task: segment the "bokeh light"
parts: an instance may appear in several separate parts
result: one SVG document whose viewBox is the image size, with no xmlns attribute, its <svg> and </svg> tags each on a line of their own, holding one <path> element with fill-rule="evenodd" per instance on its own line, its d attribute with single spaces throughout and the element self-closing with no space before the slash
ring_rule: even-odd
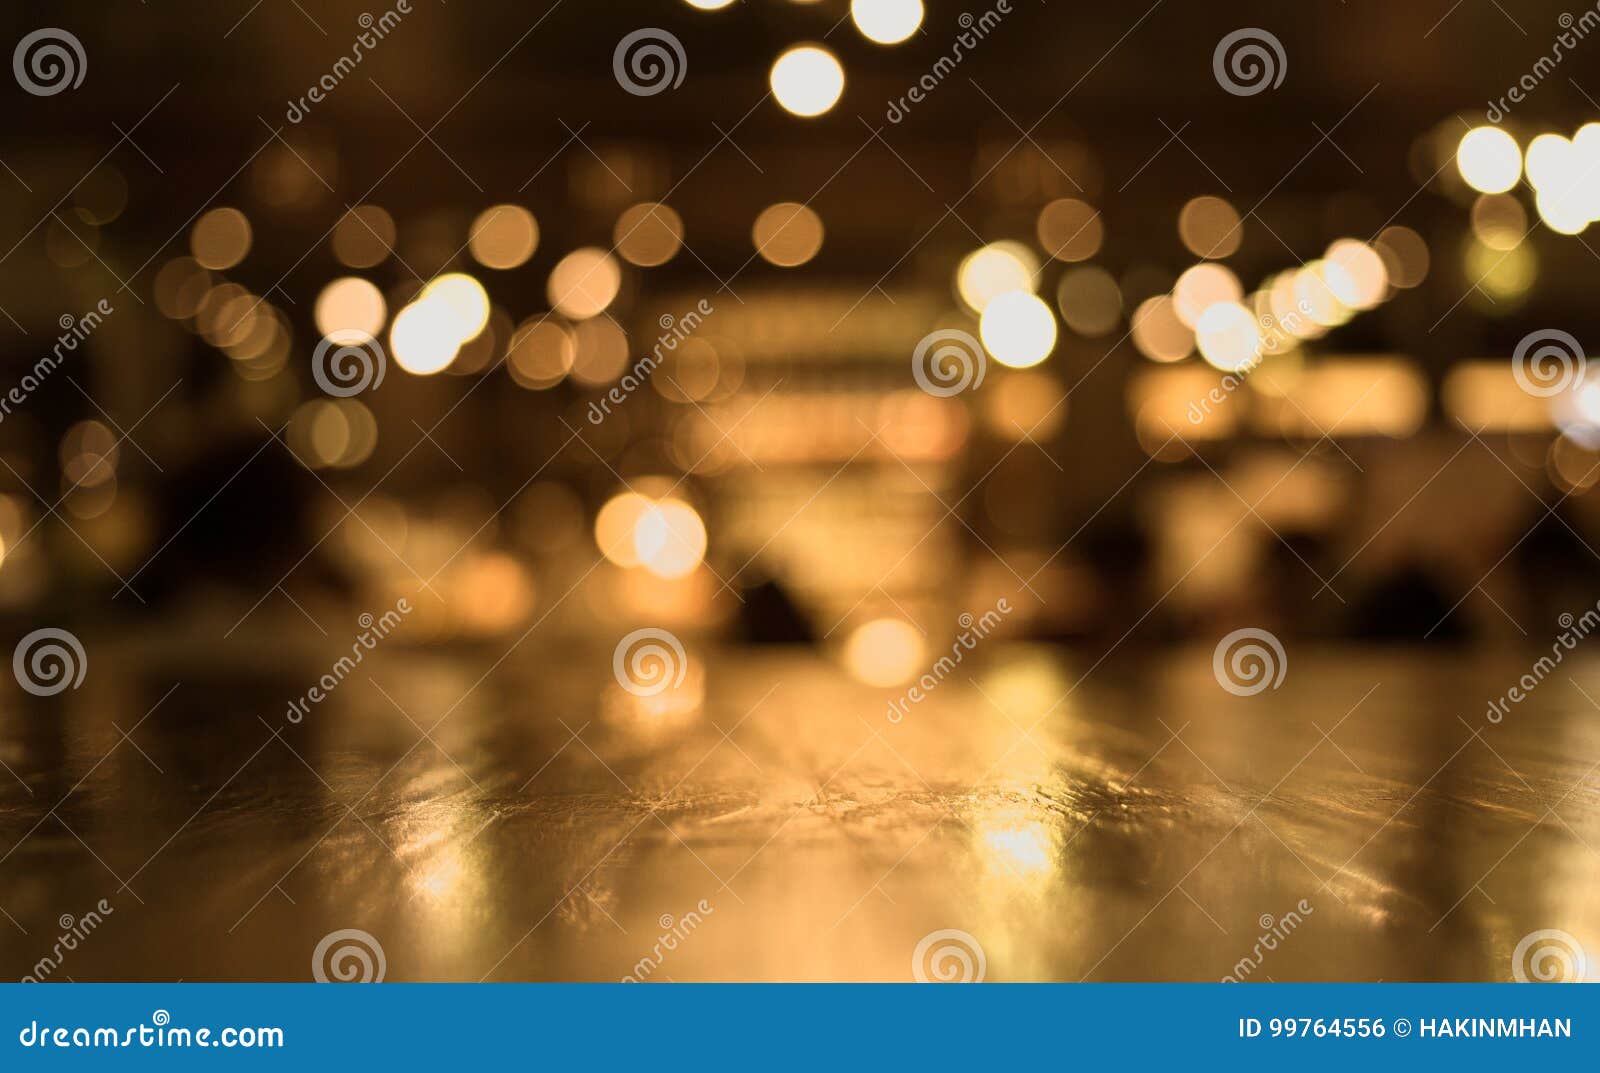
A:
<svg viewBox="0 0 1600 1073">
<path fill-rule="evenodd" d="M 805 205 L 793 202 L 783 202 L 769 206 L 760 213 L 752 227 L 752 240 L 759 255 L 771 264 L 782 267 L 794 267 L 810 261 L 821 248 L 824 234 L 823 224 L 817 213 Z"/>
<path fill-rule="evenodd" d="M 1515 139 L 1499 127 L 1481 126 L 1471 130 L 1463 136 L 1457 149 L 1456 160 L 1460 174 L 1469 186 L 1483 193 L 1503 193 L 1516 185 L 1522 173 L 1522 155 Z"/>
<path fill-rule="evenodd" d="M 843 94 L 844 72 L 837 59 L 827 50 L 817 45 L 804 45 L 792 48 L 781 55 L 771 69 L 769 79 L 774 96 L 780 105 L 792 114 L 803 117 L 814 117 L 829 111 Z"/>
<path fill-rule="evenodd" d="M 1042 362 L 1053 350 L 1057 335 L 1055 318 L 1047 305 L 1030 291 L 1015 290 L 997 296 L 986 305 L 980 320 L 980 335 L 985 348 L 1000 363 L 1013 368 L 1027 368 Z"/>
<path fill-rule="evenodd" d="M 469 248 L 474 259 L 487 268 L 505 270 L 516 268 L 527 262 L 536 250 L 539 238 L 538 225 L 532 213 L 521 206 L 513 204 L 502 204 L 487 209 L 475 219 L 469 229 Z"/>
<path fill-rule="evenodd" d="M 905 40 L 918 30 L 924 16 L 923 0 L 851 0 L 850 13 L 857 28 L 867 39 L 880 44 L 894 44 Z"/>
</svg>

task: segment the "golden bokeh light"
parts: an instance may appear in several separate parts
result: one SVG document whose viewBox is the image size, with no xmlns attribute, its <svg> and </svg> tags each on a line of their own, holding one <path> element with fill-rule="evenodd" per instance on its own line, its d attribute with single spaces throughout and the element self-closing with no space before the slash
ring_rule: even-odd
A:
<svg viewBox="0 0 1600 1073">
<path fill-rule="evenodd" d="M 913 678 L 925 663 L 926 645 L 917 628 L 910 623 L 898 618 L 878 618 L 863 624 L 853 631 L 846 643 L 843 654 L 844 664 L 850 673 L 865 684 L 882 688 L 897 686 Z"/>
<path fill-rule="evenodd" d="M 894 44 L 904 41 L 917 31 L 924 18 L 923 0 L 851 0 L 850 14 L 857 28 L 868 40 L 881 44 Z"/>
<path fill-rule="evenodd" d="M 522 387 L 538 390 L 547 389 L 562 381 L 574 367 L 576 344 L 571 332 L 558 321 L 547 318 L 531 318 L 516 329 L 509 342 L 506 357 L 508 371 L 514 381 Z"/>
<path fill-rule="evenodd" d="M 1522 242 L 1528 231 L 1527 215 L 1521 203 L 1515 196 L 1504 194 L 1484 194 L 1476 199 L 1471 210 L 1470 222 L 1475 237 L 1486 246 L 1503 251 L 1511 249 Z"/>
<path fill-rule="evenodd" d="M 841 97 L 844 86 L 844 71 L 832 53 L 818 45 L 800 45 L 783 52 L 771 68 L 769 80 L 774 97 L 785 110 L 800 117 L 814 117 L 829 111 Z"/>
<path fill-rule="evenodd" d="M 1430 268 L 1431 258 L 1426 241 L 1414 230 L 1408 227 L 1396 225 L 1385 228 L 1378 236 L 1375 247 L 1384 260 L 1390 282 L 1397 288 L 1408 289 L 1418 286 L 1426 277 Z"/>
<path fill-rule="evenodd" d="M 699 515 L 688 503 L 676 498 L 668 498 L 651 504 L 635 522 L 633 530 L 634 553 L 639 562 L 653 574 L 666 579 L 685 577 L 702 563 L 707 547 L 707 531 Z"/>
<path fill-rule="evenodd" d="M 1057 336 L 1056 321 L 1050 309 L 1041 299 L 1027 290 L 1014 290 L 997 296 L 986 305 L 980 319 L 980 336 L 985 347 L 998 362 L 1012 368 L 1028 368 L 1046 359 L 1054 348 Z"/>
<path fill-rule="evenodd" d="M 823 223 L 817 213 L 805 205 L 793 202 L 781 202 L 765 208 L 757 218 L 752 228 L 752 239 L 756 249 L 762 258 L 779 267 L 794 267 L 810 261 L 821 248 L 824 235 Z"/>
<path fill-rule="evenodd" d="M 390 353 L 400 368 L 417 375 L 431 375 L 442 371 L 453 361 L 463 341 L 460 334 L 461 320 L 444 302 L 418 301 L 406 306 L 396 315 L 390 329 Z"/>
<path fill-rule="evenodd" d="M 1150 360 L 1166 363 L 1180 361 L 1194 351 L 1195 339 L 1193 331 L 1178 318 L 1173 300 L 1167 295 L 1158 295 L 1145 300 L 1135 311 L 1131 319 L 1133 343 Z"/>
<path fill-rule="evenodd" d="M 1507 132 L 1497 127 L 1481 126 L 1468 131 L 1462 138 L 1456 151 L 1456 162 L 1463 180 L 1474 189 L 1484 193 L 1504 193 L 1516 185 L 1522 174 L 1522 155 L 1515 139 Z"/>
<path fill-rule="evenodd" d="M 319 294 L 314 309 L 314 318 L 318 331 L 325 337 L 337 332 L 352 333 L 370 339 L 377 338 L 382 331 L 387 311 L 385 300 L 380 290 L 369 281 L 358 277 L 344 277 L 328 283 Z"/>
<path fill-rule="evenodd" d="M 1211 262 L 1204 262 L 1190 268 L 1180 275 L 1174 286 L 1172 295 L 1176 314 L 1183 324 L 1192 329 L 1197 326 L 1199 319 L 1210 306 L 1220 302 L 1239 302 L 1243 296 L 1242 287 L 1237 276 L 1227 268 Z"/>
<path fill-rule="evenodd" d="M 606 502 L 597 515 L 594 526 L 594 537 L 598 550 L 615 565 L 626 568 L 633 568 L 643 565 L 635 540 L 635 533 L 640 522 L 655 505 L 654 500 L 636 492 L 629 491 L 617 495 Z"/>
<path fill-rule="evenodd" d="M 1336 294 L 1344 304 L 1356 310 L 1367 310 L 1376 306 L 1386 298 L 1389 292 L 1388 272 L 1383 259 L 1375 249 L 1360 240 L 1352 239 L 1340 239 L 1330 244 L 1323 258 L 1331 268 L 1339 270 L 1329 278 Z"/>
<path fill-rule="evenodd" d="M 1223 372 L 1241 372 L 1253 367 L 1260 357 L 1261 330 L 1250 310 L 1236 302 L 1218 302 L 1207 308 L 1200 318 L 1195 330 L 1196 343 L 1202 358 L 1213 367 Z"/>
<path fill-rule="evenodd" d="M 536 250 L 539 239 L 538 223 L 532 213 L 524 207 L 513 204 L 501 204 L 485 210 L 473 222 L 469 229 L 469 249 L 474 259 L 487 268 L 502 270 L 514 269 L 526 263 Z"/>
<path fill-rule="evenodd" d="M 246 216 L 239 209 L 224 207 L 208 211 L 195 222 L 190 235 L 190 249 L 196 262 L 208 269 L 223 270 L 235 266 L 245 258 L 252 245 L 252 228 Z"/>
<path fill-rule="evenodd" d="M 1243 235 L 1243 227 L 1237 210 L 1227 201 L 1219 197 L 1206 195 L 1190 199 L 1180 212 L 1178 224 L 1180 238 L 1187 249 L 1197 257 L 1213 260 L 1231 257 L 1241 246 Z"/>
<path fill-rule="evenodd" d="M 433 280 L 424 287 L 416 302 L 438 307 L 438 315 L 451 323 L 458 346 L 476 337 L 487 325 L 490 313 L 490 303 L 485 289 L 475 278 L 464 273 L 448 273 Z"/>
<path fill-rule="evenodd" d="M 1072 198 L 1061 198 L 1047 204 L 1041 211 L 1036 224 L 1037 235 L 1040 245 L 1049 256 L 1062 261 L 1077 262 L 1092 258 L 1100 249 L 1104 239 L 1103 220 L 1098 210 L 1083 201 Z"/>
<path fill-rule="evenodd" d="M 968 255 L 958 266 L 956 281 L 957 292 L 962 301 L 973 311 L 981 314 L 989 303 L 998 295 L 1019 290 L 1033 291 L 1039 267 L 1038 261 L 1032 251 L 1020 243 L 1007 240 L 989 244 Z"/>
<path fill-rule="evenodd" d="M 612 255 L 597 247 L 584 247 L 571 252 L 558 263 L 551 272 L 547 287 L 547 296 L 551 307 L 571 319 L 580 320 L 599 315 L 615 300 L 620 290 L 622 278 L 620 265 Z"/>
<path fill-rule="evenodd" d="M 620 255 L 630 263 L 645 267 L 651 267 L 664 264 L 677 254 L 683 243 L 684 231 L 682 220 L 678 213 L 669 206 L 658 202 L 646 202 L 629 207 L 619 216 L 614 229 L 613 244 Z"/>
</svg>

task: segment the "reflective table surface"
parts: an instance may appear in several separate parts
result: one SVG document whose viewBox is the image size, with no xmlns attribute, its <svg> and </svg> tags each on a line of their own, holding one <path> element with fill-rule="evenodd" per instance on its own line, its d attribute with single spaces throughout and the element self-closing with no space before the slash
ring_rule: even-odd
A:
<svg viewBox="0 0 1600 1073">
<path fill-rule="evenodd" d="M 293 722 L 288 711 L 328 667 L 328 653 L 101 643 L 81 688 L 43 699 L 10 690 L 0 734 L 0 971 L 60 980 L 307 980 L 348 928 L 366 933 L 387 980 L 888 980 L 982 971 L 986 980 L 1509 980 L 1515 946 L 1534 931 L 1558 929 L 1599 952 L 1600 665 L 1574 655 L 1494 723 L 1488 705 L 1528 672 L 1534 655 L 1295 647 L 1281 687 L 1248 697 L 1219 689 L 1209 651 L 1175 650 L 1100 665 L 1070 649 L 994 644 L 891 721 L 893 690 L 864 687 L 812 650 L 690 647 L 685 681 L 657 697 L 636 697 L 617 686 L 609 650 L 541 649 L 531 641 L 500 662 L 500 650 L 381 648 Z"/>
</svg>

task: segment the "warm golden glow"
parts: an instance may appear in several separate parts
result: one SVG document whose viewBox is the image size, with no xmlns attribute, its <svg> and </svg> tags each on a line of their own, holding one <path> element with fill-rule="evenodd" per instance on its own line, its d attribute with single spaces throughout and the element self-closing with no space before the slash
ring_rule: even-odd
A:
<svg viewBox="0 0 1600 1073">
<path fill-rule="evenodd" d="M 673 579 L 686 576 L 698 567 L 703 560 L 707 546 L 707 533 L 699 514 L 688 504 L 676 498 L 670 498 L 651 504 L 634 524 L 633 539 L 635 556 L 651 572 L 662 578 Z"/>
<path fill-rule="evenodd" d="M 980 320 L 980 336 L 985 347 L 998 362 L 1013 368 L 1027 368 L 1042 362 L 1053 350 L 1057 335 L 1055 319 L 1049 307 L 1038 297 L 1027 291 L 1017 290 L 997 296 L 986 305 Z"/>
<path fill-rule="evenodd" d="M 1456 162 L 1461 175 L 1468 185 L 1483 193 L 1502 193 L 1516 186 L 1522 172 L 1522 154 L 1514 138 L 1499 127 L 1481 126 L 1471 130 L 1462 137 L 1456 153 Z"/>
<path fill-rule="evenodd" d="M 1033 291 L 1039 267 L 1037 258 L 1028 248 L 1017 242 L 1001 241 L 984 246 L 963 259 L 957 270 L 956 287 L 961 300 L 973 311 L 981 314 L 992 299 L 1001 294 L 1018 290 Z"/>
<path fill-rule="evenodd" d="M 355 333 L 368 339 L 377 338 L 382 331 L 387 311 L 383 295 L 373 283 L 357 277 L 344 277 L 328 284 L 319 295 L 314 308 L 314 318 L 318 330 L 324 337 L 337 333 Z"/>
<path fill-rule="evenodd" d="M 1158 295 L 1144 301 L 1135 311 L 1131 319 L 1133 343 L 1150 360 L 1162 362 L 1175 362 L 1187 357 L 1194 349 L 1195 339 L 1192 331 L 1178 318 L 1174 303 L 1168 295 Z"/>
<path fill-rule="evenodd" d="M 619 254 L 630 263 L 648 267 L 663 264 L 676 255 L 683 243 L 684 229 L 679 213 L 663 203 L 647 202 L 630 207 L 621 214 L 615 225 L 613 243 Z"/>
<path fill-rule="evenodd" d="M 1180 237 L 1187 249 L 1196 256 L 1205 259 L 1224 259 L 1237 252 L 1242 242 L 1243 230 L 1238 212 L 1224 199 L 1212 196 L 1202 196 L 1190 200 L 1181 210 L 1178 224 Z"/>
<path fill-rule="evenodd" d="M 913 624 L 897 618 L 881 618 L 867 622 L 854 630 L 847 641 L 843 655 L 846 668 L 859 680 L 869 685 L 884 688 L 900 685 L 914 677 L 925 663 L 926 646 L 922 636 Z"/>
<path fill-rule="evenodd" d="M 1237 302 L 1218 302 L 1209 307 L 1201 316 L 1195 332 L 1197 346 L 1204 360 L 1218 370 L 1226 372 L 1239 372 L 1250 368 L 1259 360 L 1261 333 L 1255 318 L 1249 310 Z"/>
<path fill-rule="evenodd" d="M 618 295 L 622 282 L 621 269 L 614 257 L 597 247 L 586 247 L 574 251 L 559 261 L 549 276 L 547 294 L 551 307 L 572 319 L 583 319 L 595 316 L 604 311 Z"/>
<path fill-rule="evenodd" d="M 1183 324 L 1192 329 L 1196 327 L 1202 314 L 1211 306 L 1220 302 L 1239 302 L 1243 296 L 1242 287 L 1236 275 L 1226 267 L 1206 261 L 1192 267 L 1180 275 L 1173 289 L 1176 316 Z"/>
<path fill-rule="evenodd" d="M 419 301 L 405 307 L 396 316 L 390 330 L 390 353 L 402 369 L 417 375 L 429 375 L 440 372 L 450 364 L 461 346 L 460 322 L 456 315 L 442 303 Z"/>
<path fill-rule="evenodd" d="M 436 306 L 439 315 L 451 324 L 458 346 L 476 337 L 487 324 L 490 312 L 488 296 L 482 285 L 474 278 L 463 273 L 449 273 L 436 278 L 423 288 L 416 302 Z"/>
<path fill-rule="evenodd" d="M 820 217 L 808 206 L 792 202 L 783 202 L 769 206 L 757 217 L 752 230 L 752 239 L 759 254 L 770 263 L 782 267 L 791 267 L 803 264 L 815 257 L 823 242 L 824 230 Z"/>
<path fill-rule="evenodd" d="M 823 114 L 833 107 L 842 94 L 844 86 L 844 72 L 837 59 L 827 50 L 815 44 L 793 47 L 781 55 L 772 67 L 769 78 L 774 97 L 785 110 L 800 117 L 812 117 Z"/>
<path fill-rule="evenodd" d="M 469 229 L 469 248 L 474 258 L 485 267 L 500 270 L 514 269 L 527 262 L 536 250 L 539 238 L 538 225 L 532 213 L 519 205 L 501 204 L 486 210 L 475 219 Z"/>
<path fill-rule="evenodd" d="M 225 207 L 208 211 L 195 222 L 190 237 L 191 252 L 198 263 L 208 269 L 221 270 L 233 267 L 244 259 L 252 246 L 252 230 L 248 219 L 238 209 Z"/>
<path fill-rule="evenodd" d="M 866 37 L 877 44 L 896 44 L 909 38 L 921 25 L 924 15 L 923 0 L 851 0 L 851 16 L 857 28 Z"/>
<path fill-rule="evenodd" d="M 1047 204 L 1038 217 L 1036 230 L 1040 245 L 1048 255 L 1062 261 L 1075 262 L 1086 260 L 1098 253 L 1104 239 L 1103 220 L 1098 210 L 1084 202 L 1073 198 L 1062 198 Z"/>
</svg>

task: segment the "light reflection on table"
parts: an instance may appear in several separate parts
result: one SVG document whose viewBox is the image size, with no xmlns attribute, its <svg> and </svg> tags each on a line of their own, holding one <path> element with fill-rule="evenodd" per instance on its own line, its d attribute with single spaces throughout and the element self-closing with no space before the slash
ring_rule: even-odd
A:
<svg viewBox="0 0 1600 1073">
<path fill-rule="evenodd" d="M 917 941 L 935 929 L 962 929 L 983 945 L 989 980 L 1220 980 L 1254 949 L 1265 925 L 1306 902 L 1311 910 L 1250 974 L 1252 979 L 1507 979 L 1516 941 L 1538 928 L 1562 928 L 1600 952 L 1596 899 L 1600 742 L 1600 667 L 1571 662 L 1498 726 L 1485 723 L 1486 703 L 1526 670 L 1517 657 L 1297 649 L 1281 690 L 1241 699 L 1218 689 L 1205 651 L 1110 662 L 1074 687 L 1088 661 L 1060 649 L 994 646 L 893 725 L 885 716 L 893 691 L 864 688 L 807 651 L 699 649 L 679 691 L 641 700 L 616 687 L 607 651 L 541 651 L 530 645 L 485 678 L 499 652 L 382 650 L 296 726 L 283 713 L 319 664 L 241 667 L 174 657 L 99 655 L 82 689 L 55 698 L 7 697 L 0 746 L 0 874 L 4 971 L 21 978 L 56 941 L 59 917 L 111 904 L 104 925 L 63 959 L 56 980 L 308 980 L 313 948 L 331 930 L 358 927 L 380 940 L 390 980 L 621 980 L 703 899 L 710 911 L 645 974 L 652 980 L 908 980 Z"/>
</svg>

